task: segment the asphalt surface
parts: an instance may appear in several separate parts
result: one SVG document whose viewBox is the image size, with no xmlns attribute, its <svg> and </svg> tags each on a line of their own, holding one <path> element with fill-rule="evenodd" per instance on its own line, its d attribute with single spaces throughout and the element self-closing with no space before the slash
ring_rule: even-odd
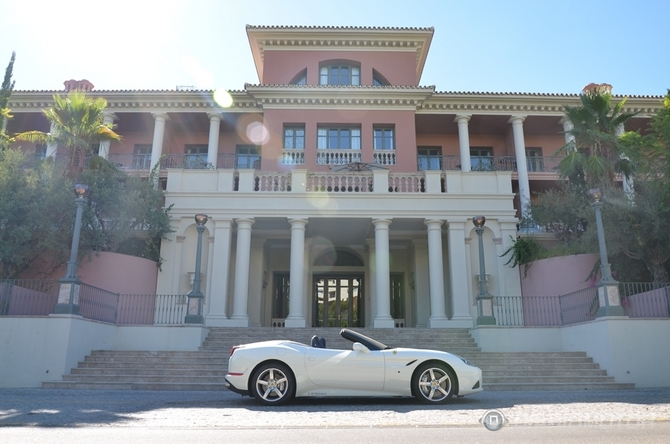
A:
<svg viewBox="0 0 670 444">
<path fill-rule="evenodd" d="M 0 389 L 0 428 L 5 427 L 118 427 L 198 429 L 368 428 L 375 427 L 483 427 L 482 420 L 490 412 L 507 427 L 550 425 L 588 426 L 646 425 L 670 422 L 670 388 L 613 391 L 490 391 L 455 399 L 448 404 L 439 406 L 423 405 L 412 399 L 298 399 L 286 406 L 270 407 L 260 405 L 253 400 L 227 391 L 207 392 L 47 390 L 43 389 Z"/>
</svg>

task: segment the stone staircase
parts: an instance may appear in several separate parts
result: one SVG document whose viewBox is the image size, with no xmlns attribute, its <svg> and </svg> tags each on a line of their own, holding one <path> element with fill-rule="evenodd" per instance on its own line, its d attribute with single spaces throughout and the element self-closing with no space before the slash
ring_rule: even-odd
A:
<svg viewBox="0 0 670 444">
<path fill-rule="evenodd" d="M 340 338 L 339 328 L 276 329 L 268 328 L 211 328 L 208 336 L 198 351 L 123 351 L 95 350 L 59 381 L 42 383 L 43 388 L 62 389 L 164 390 L 225 390 L 224 379 L 231 347 L 239 344 L 276 339 L 287 339 L 308 344 L 313 335 L 326 338 L 328 348 L 351 349 L 351 342 Z M 359 329 L 355 329 L 390 346 L 444 350 L 463 356 L 483 370 L 484 390 L 599 390 L 632 389 L 635 385 L 618 383 L 583 352 L 503 352 L 495 353 L 481 352 L 467 329 L 432 330 L 426 329 Z"/>
</svg>

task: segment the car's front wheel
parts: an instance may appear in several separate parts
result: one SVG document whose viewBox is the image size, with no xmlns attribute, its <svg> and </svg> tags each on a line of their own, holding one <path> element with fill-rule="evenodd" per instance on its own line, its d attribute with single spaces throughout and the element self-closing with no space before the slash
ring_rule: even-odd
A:
<svg viewBox="0 0 670 444">
<path fill-rule="evenodd" d="M 268 405 L 282 405 L 289 401 L 293 396 L 295 392 L 295 380 L 291 371 L 286 365 L 279 363 L 268 363 L 259 367 L 254 373 L 252 379 L 253 389 L 252 387 L 253 396 L 262 403 Z"/>
<path fill-rule="evenodd" d="M 421 402 L 428 404 L 444 403 L 448 401 L 456 391 L 457 381 L 453 372 L 443 364 L 437 363 L 429 363 L 423 365 L 416 371 L 412 380 L 412 389 L 415 397 Z"/>
</svg>

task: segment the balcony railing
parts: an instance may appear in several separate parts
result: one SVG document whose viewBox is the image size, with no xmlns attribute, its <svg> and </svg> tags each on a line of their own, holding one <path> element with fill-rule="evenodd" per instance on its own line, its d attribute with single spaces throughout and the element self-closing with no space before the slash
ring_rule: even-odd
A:
<svg viewBox="0 0 670 444">
<path fill-rule="evenodd" d="M 517 171 L 517 160 L 515 156 L 470 156 L 471 171 Z M 449 156 L 434 157 L 429 159 L 425 158 L 419 159 L 418 170 L 431 170 L 440 169 L 444 171 L 455 170 L 461 170 L 461 157 L 451 155 Z M 542 172 L 555 173 L 558 169 L 561 158 L 545 157 L 527 157 L 526 162 L 528 172 Z"/>
<path fill-rule="evenodd" d="M 361 150 L 345 150 L 323 149 L 319 149 L 317 152 L 317 165 L 344 165 L 356 162 L 361 162 Z"/>
<path fill-rule="evenodd" d="M 379 165 L 385 166 L 389 166 L 396 165 L 396 150 L 374 150 L 373 155 L 373 163 Z"/>
<path fill-rule="evenodd" d="M 303 149 L 284 149 L 282 153 L 281 162 L 282 165 L 305 165 L 305 153 Z"/>
<path fill-rule="evenodd" d="M 373 191 L 373 175 L 369 172 L 344 172 L 336 173 L 330 172 L 328 173 L 311 173 L 307 175 L 307 191 L 320 192 L 335 192 L 348 193 L 369 192 Z"/>
<path fill-rule="evenodd" d="M 423 174 L 389 173 L 389 192 L 402 193 L 421 193 L 425 192 L 425 179 Z"/>
</svg>

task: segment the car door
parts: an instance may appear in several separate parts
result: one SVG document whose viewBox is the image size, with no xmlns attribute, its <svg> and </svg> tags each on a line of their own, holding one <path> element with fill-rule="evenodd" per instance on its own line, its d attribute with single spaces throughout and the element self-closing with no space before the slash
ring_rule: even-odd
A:
<svg viewBox="0 0 670 444">
<path fill-rule="evenodd" d="M 313 383 L 323 387 L 328 387 L 348 389 L 382 390 L 384 386 L 384 358 L 381 351 L 371 351 L 359 344 L 356 347 L 362 350 L 341 350 L 314 348 L 309 348 L 305 356 L 305 365 L 308 376 Z"/>
</svg>

